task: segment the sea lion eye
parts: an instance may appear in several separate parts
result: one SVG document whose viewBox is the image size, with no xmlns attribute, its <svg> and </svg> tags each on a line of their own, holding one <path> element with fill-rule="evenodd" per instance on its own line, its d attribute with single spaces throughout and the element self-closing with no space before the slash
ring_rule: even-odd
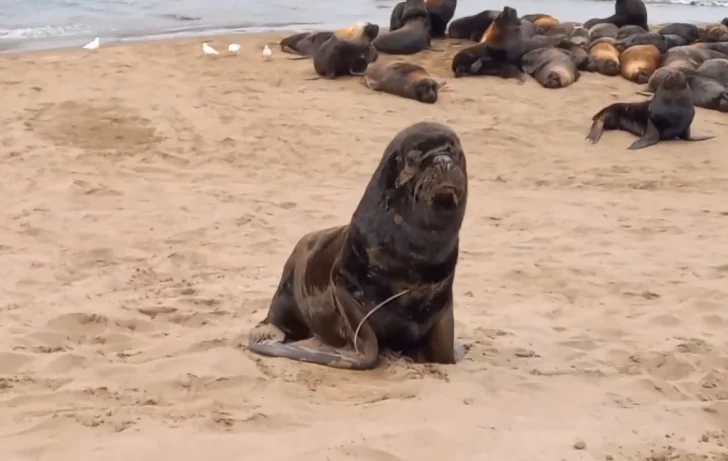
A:
<svg viewBox="0 0 728 461">
<path fill-rule="evenodd" d="M 419 160 L 421 158 L 422 152 L 418 150 L 411 150 L 406 154 L 405 159 L 407 165 L 415 165 Z"/>
</svg>

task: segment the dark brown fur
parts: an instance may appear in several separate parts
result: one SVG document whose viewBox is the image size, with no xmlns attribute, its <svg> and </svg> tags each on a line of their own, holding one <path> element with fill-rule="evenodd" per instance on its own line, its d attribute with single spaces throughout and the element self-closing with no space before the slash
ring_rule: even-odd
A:
<svg viewBox="0 0 728 461">
<path fill-rule="evenodd" d="M 379 35 L 372 43 L 377 50 L 383 53 L 397 55 L 411 55 L 427 49 L 432 49 L 430 37 L 430 25 L 428 13 L 424 0 L 406 0 L 402 5 L 399 12 L 393 11 L 391 21 L 397 27 L 387 32 Z"/>
<path fill-rule="evenodd" d="M 282 51 L 287 53 L 300 55 L 306 57 L 313 57 L 321 46 L 330 38 L 334 35 L 334 31 L 321 31 L 323 32 L 307 33 L 300 33 L 289 36 L 281 40 L 280 45 Z"/>
<path fill-rule="evenodd" d="M 446 35 L 447 25 L 453 18 L 457 5 L 457 0 L 426 0 L 426 5 L 429 17 L 430 29 L 430 34 L 432 38 L 444 38 Z"/>
<path fill-rule="evenodd" d="M 598 142 L 604 130 L 623 130 L 641 137 L 628 148 L 632 150 L 641 149 L 656 144 L 662 140 L 666 140 L 678 138 L 688 141 L 700 141 L 713 138 L 713 136 L 691 136 L 690 128 L 695 112 L 692 94 L 687 78 L 681 70 L 673 69 L 663 80 L 652 100 L 634 103 L 617 103 L 609 105 L 593 116 L 593 123 L 587 138 L 593 143 Z"/>
<path fill-rule="evenodd" d="M 486 10 L 475 15 L 459 18 L 451 22 L 449 27 L 448 34 L 449 38 L 464 39 L 475 41 L 479 41 L 492 22 L 500 13 L 500 11 L 494 10 Z"/>
<path fill-rule="evenodd" d="M 583 25 L 588 29 L 597 24 L 604 23 L 610 23 L 615 25 L 619 28 L 629 25 L 641 26 L 645 30 L 649 30 L 647 19 L 647 13 L 645 5 L 642 0 L 616 0 L 615 5 L 615 14 L 607 18 L 599 18 L 591 19 Z"/>
<path fill-rule="evenodd" d="M 520 60 L 524 53 L 524 41 L 521 35 L 520 26 L 520 20 L 515 9 L 509 7 L 505 7 L 485 32 L 479 44 L 467 48 L 457 53 L 453 58 L 451 68 L 456 78 L 468 75 L 490 75 L 505 78 L 515 78 L 522 83 L 525 78 L 520 66 Z"/>
<path fill-rule="evenodd" d="M 376 61 L 377 57 L 377 53 L 371 44 L 358 41 L 343 40 L 334 35 L 327 40 L 319 49 L 314 56 L 314 69 L 319 76 L 330 79 L 350 75 L 363 75 L 367 68 L 369 63 Z"/>
<path fill-rule="evenodd" d="M 380 91 L 425 103 L 434 104 L 438 98 L 438 91 L 444 84 L 431 77 L 425 68 L 416 64 L 404 62 L 396 62 L 387 65 L 383 63 L 371 66 L 367 69 L 363 81 L 368 88 L 376 91 Z"/>
<path fill-rule="evenodd" d="M 454 339 L 453 285 L 458 257 L 459 233 L 465 212 L 468 190 L 466 160 L 457 135 L 448 127 L 438 123 L 420 122 L 400 131 L 387 147 L 349 224 L 309 233 L 299 241 L 284 266 L 280 282 L 271 302 L 267 316 L 250 332 L 249 349 L 255 353 L 346 369 L 370 369 L 376 367 L 381 353 L 386 350 L 397 352 L 418 362 L 454 364 L 458 355 Z M 398 298 L 391 300 L 365 320 L 365 316 L 377 306 L 399 294 Z M 361 329 L 354 345 L 355 330 L 361 323 Z"/>
</svg>

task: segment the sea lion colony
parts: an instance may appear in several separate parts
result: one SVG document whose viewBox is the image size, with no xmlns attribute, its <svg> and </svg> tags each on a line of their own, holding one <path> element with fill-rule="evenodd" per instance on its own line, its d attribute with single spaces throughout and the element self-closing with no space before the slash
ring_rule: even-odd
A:
<svg viewBox="0 0 728 461">
<path fill-rule="evenodd" d="M 389 142 L 349 224 L 310 232 L 299 240 L 286 262 L 267 314 L 249 334 L 249 349 L 255 353 L 339 368 L 364 370 L 376 367 L 383 352 L 390 351 L 419 363 L 455 364 L 466 352 L 455 340 L 452 290 L 458 259 L 459 236 L 468 197 L 468 180 L 465 154 L 455 131 L 440 123 L 420 122 L 403 129 Z M 696 105 L 728 113 L 728 20 L 701 28 L 683 23 L 668 24 L 649 32 L 643 0 L 616 0 L 615 14 L 609 18 L 588 20 L 585 24 L 563 23 L 548 14 L 519 15 L 510 7 L 452 20 L 457 0 L 407 0 L 394 7 L 389 32 L 380 35 L 377 25 L 365 23 L 334 31 L 297 34 L 283 39 L 280 48 L 303 59 L 312 58 L 317 76 L 328 79 L 350 75 L 361 76 L 365 87 L 426 103 L 435 103 L 444 81 L 438 81 L 423 67 L 410 62 L 376 63 L 379 53 L 409 55 L 432 48 L 431 40 L 446 35 L 466 46 L 452 58 L 453 77 L 490 75 L 522 81 L 529 74 L 546 88 L 562 88 L 577 82 L 581 71 L 596 72 L 645 84 L 652 100 L 607 105 L 594 116 L 586 139 L 596 144 L 606 130 L 624 130 L 638 137 L 628 149 L 642 149 L 666 140 L 702 141 L 714 138 L 690 132 Z"/>
<path fill-rule="evenodd" d="M 433 40 L 448 40 L 455 46 L 463 48 L 451 58 L 452 77 L 491 76 L 511 78 L 522 84 L 528 74 L 546 88 L 564 88 L 578 81 L 582 72 L 594 72 L 609 76 L 620 76 L 635 83 L 648 85 L 642 93 L 653 93 L 656 86 L 650 79 L 662 75 L 664 67 L 678 68 L 685 72 L 694 95 L 694 106 L 728 113 L 728 74 L 724 69 L 728 61 L 728 17 L 714 24 L 700 25 L 679 22 L 650 27 L 647 21 L 647 10 L 642 0 L 616 0 L 614 15 L 604 18 L 592 18 L 583 23 L 563 22 L 548 14 L 527 14 L 519 17 L 515 9 L 507 6 L 500 10 L 486 10 L 474 15 L 454 19 L 458 0 L 406 0 L 393 7 L 388 31 L 384 32 L 375 24 L 362 22 L 348 28 L 331 31 L 296 34 L 281 40 L 281 50 L 300 56 L 294 59 L 313 58 L 318 78 L 337 78 L 343 76 L 366 76 L 366 69 L 376 61 L 379 54 L 409 56 L 425 51 L 445 51 L 433 45 Z M 381 62 L 365 81 L 366 87 L 426 103 L 436 103 L 438 90 L 447 82 L 434 80 L 425 69 L 414 64 L 400 65 L 390 69 Z M 324 46 L 327 41 L 352 43 L 348 46 Z M 384 82 L 377 81 L 373 74 L 387 78 Z M 424 85 L 436 92 L 418 90 Z"/>
</svg>

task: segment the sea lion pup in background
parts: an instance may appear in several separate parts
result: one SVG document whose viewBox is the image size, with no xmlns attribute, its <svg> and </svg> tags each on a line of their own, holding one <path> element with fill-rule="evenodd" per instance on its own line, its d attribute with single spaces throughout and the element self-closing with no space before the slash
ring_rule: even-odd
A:
<svg viewBox="0 0 728 461">
<path fill-rule="evenodd" d="M 485 10 L 475 15 L 459 18 L 451 22 L 448 29 L 448 37 L 456 39 L 463 39 L 475 41 L 479 41 L 490 25 L 500 12 L 496 10 Z"/>
<path fill-rule="evenodd" d="M 680 37 L 688 44 L 692 43 L 700 39 L 700 30 L 696 25 L 687 23 L 669 23 L 660 28 L 657 32 L 663 35 L 675 35 Z"/>
<path fill-rule="evenodd" d="M 621 53 L 631 47 L 641 45 L 654 45 L 662 53 L 675 46 L 683 45 L 685 44 L 680 37 L 669 35 L 664 35 L 653 32 L 647 32 L 645 33 L 635 34 L 620 40 L 615 40 L 615 46 Z M 674 38 L 678 40 L 677 43 L 671 39 Z"/>
<path fill-rule="evenodd" d="M 314 56 L 313 61 L 315 71 L 320 76 L 329 79 L 333 79 L 343 76 L 358 76 L 363 75 L 370 63 L 376 61 L 377 57 L 377 53 L 371 44 L 365 43 L 362 41 L 354 41 L 341 39 L 334 35 L 327 40 L 319 49 Z"/>
<path fill-rule="evenodd" d="M 380 91 L 425 103 L 434 104 L 438 98 L 438 91 L 446 83 L 437 81 L 431 77 L 425 68 L 415 64 L 404 62 L 397 62 L 389 64 L 381 63 L 370 66 L 364 75 L 363 82 L 367 87 L 375 91 Z"/>
<path fill-rule="evenodd" d="M 661 54 L 658 48 L 653 45 L 638 45 L 629 48 L 619 55 L 621 74 L 625 79 L 641 84 L 647 83 L 651 75 L 660 67 L 661 59 Z"/>
<path fill-rule="evenodd" d="M 445 38 L 446 36 L 447 25 L 453 18 L 457 5 L 457 0 L 425 0 L 427 11 L 428 11 L 430 27 L 430 38 Z"/>
<path fill-rule="evenodd" d="M 520 28 L 521 22 L 518 17 L 516 9 L 505 6 L 486 31 L 482 39 L 481 43 L 467 48 L 457 53 L 453 58 L 451 68 L 456 78 L 468 75 L 483 75 L 498 76 L 502 78 L 515 78 L 522 84 L 525 80 L 525 75 L 521 69 L 521 58 L 524 53 L 524 41 L 521 35 Z"/>
<path fill-rule="evenodd" d="M 521 17 L 521 20 L 526 20 L 534 24 L 538 29 L 545 30 L 553 26 L 560 24 L 559 20 L 550 15 L 546 14 L 529 14 Z"/>
<path fill-rule="evenodd" d="M 728 85 L 728 59 L 720 58 L 716 59 L 710 59 L 705 61 L 697 68 L 697 72 L 700 76 L 712 79 L 727 87 Z"/>
<path fill-rule="evenodd" d="M 613 40 L 606 38 L 602 38 L 591 43 L 589 50 L 589 54 L 595 71 L 603 75 L 610 76 L 615 76 L 620 74 L 620 54 L 613 44 Z"/>
<path fill-rule="evenodd" d="M 557 48 L 539 48 L 525 54 L 522 58 L 522 65 L 525 72 L 535 78 L 543 87 L 553 89 L 566 87 L 577 81 L 580 75 L 573 60 L 572 54 L 568 51 Z"/>
<path fill-rule="evenodd" d="M 607 23 L 595 25 L 588 29 L 589 33 L 589 38 L 592 42 L 599 39 L 604 38 L 609 38 L 615 40 L 619 32 L 619 28 L 613 24 Z"/>
<path fill-rule="evenodd" d="M 362 370 L 376 368 L 382 351 L 391 350 L 420 363 L 454 364 L 465 350 L 454 342 L 453 288 L 459 249 L 459 234 L 465 212 L 468 192 L 466 159 L 458 137 L 448 126 L 431 122 L 419 122 L 400 131 L 388 145 L 348 225 L 314 231 L 302 237 L 284 265 L 280 282 L 272 299 L 267 316 L 250 332 L 249 347 L 252 352 L 267 356 L 280 357 L 338 368 Z"/>
<path fill-rule="evenodd" d="M 714 79 L 698 75 L 692 75 L 688 77 L 692 93 L 695 106 L 711 110 L 715 110 L 724 113 L 728 112 L 728 88 L 724 85 Z"/>
<path fill-rule="evenodd" d="M 429 18 L 424 0 L 406 0 L 401 14 L 402 26 L 394 31 L 381 34 L 372 42 L 373 46 L 379 51 L 384 53 L 396 55 L 411 55 L 427 49 L 435 51 L 443 51 L 431 49 L 430 39 L 429 22 Z"/>
<path fill-rule="evenodd" d="M 593 123 L 587 138 L 593 143 L 598 142 L 603 131 L 619 129 L 641 137 L 628 148 L 632 150 L 640 149 L 656 144 L 660 141 L 678 138 L 688 141 L 699 141 L 711 139 L 715 136 L 701 136 L 693 137 L 690 130 L 695 112 L 692 94 L 687 78 L 682 71 L 673 69 L 664 79 L 658 88 L 653 99 L 649 101 L 634 103 L 617 103 L 609 105 L 600 111 L 592 118 Z"/>
<path fill-rule="evenodd" d="M 615 7 L 615 14 L 607 18 L 596 18 L 588 20 L 583 26 L 588 29 L 597 24 L 604 23 L 610 23 L 615 25 L 619 28 L 628 25 L 634 25 L 642 27 L 645 30 L 649 30 L 646 7 L 642 0 L 616 0 Z"/>
<path fill-rule="evenodd" d="M 589 38 L 589 34 L 588 30 L 582 27 L 575 27 L 573 31 L 569 35 L 569 41 L 576 45 L 584 46 L 584 47 L 588 46 L 589 42 L 590 42 Z"/>
<path fill-rule="evenodd" d="M 300 33 L 287 37 L 281 40 L 280 45 L 283 52 L 294 54 L 309 58 L 313 57 L 324 42 L 334 35 L 342 39 L 351 40 L 359 40 L 369 44 L 379 34 L 379 26 L 371 23 L 362 21 L 350 27 L 338 29 L 334 31 L 327 31 Z"/>
<path fill-rule="evenodd" d="M 708 25 L 700 29 L 700 40 L 705 43 L 724 42 L 728 41 L 728 26 L 720 24 L 711 24 L 713 25 Z"/>
<path fill-rule="evenodd" d="M 649 32 L 639 26 L 632 25 L 628 25 L 619 28 L 616 37 L 617 40 L 622 40 L 634 35 L 637 35 Z"/>
</svg>

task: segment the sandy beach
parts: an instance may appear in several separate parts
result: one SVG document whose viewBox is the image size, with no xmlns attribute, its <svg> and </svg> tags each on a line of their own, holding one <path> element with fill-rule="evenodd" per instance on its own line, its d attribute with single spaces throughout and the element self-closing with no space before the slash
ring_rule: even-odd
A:
<svg viewBox="0 0 728 461">
<path fill-rule="evenodd" d="M 435 106 L 367 90 L 358 79 L 315 80 L 311 60 L 291 61 L 275 48 L 272 62 L 261 62 L 262 46 L 283 34 L 216 37 L 209 43 L 223 51 L 232 40 L 243 45 L 239 57 L 204 57 L 199 38 L 83 50 L 57 50 L 0 57 L 0 170 L 0 460 L 271 461 L 418 461 L 727 460 L 728 400 L 728 158 L 724 145 L 728 115 L 698 108 L 692 133 L 718 136 L 701 143 L 666 142 L 642 151 L 627 151 L 633 136 L 610 131 L 594 146 L 584 140 L 594 113 L 613 101 L 640 101 L 637 84 L 589 73 L 567 89 L 546 90 L 530 79 L 522 86 L 496 78 L 450 78 L 450 59 L 458 47 L 411 58 L 448 82 Z M 388 142 L 402 128 L 425 119 L 449 124 L 460 136 L 468 159 L 470 197 L 463 227 L 455 297 L 456 339 L 471 348 L 464 362 L 451 366 L 386 363 L 373 372 L 350 372 L 252 355 L 246 349 L 247 331 L 264 316 L 284 262 L 297 239 L 310 230 L 347 222 Z"/>
</svg>

